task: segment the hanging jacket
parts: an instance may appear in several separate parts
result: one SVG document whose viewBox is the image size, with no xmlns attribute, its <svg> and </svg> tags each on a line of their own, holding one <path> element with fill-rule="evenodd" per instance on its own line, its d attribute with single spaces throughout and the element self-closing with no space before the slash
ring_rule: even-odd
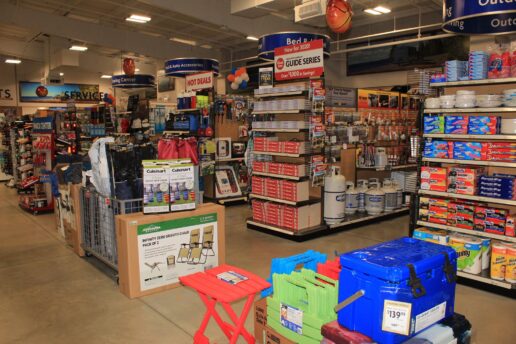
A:
<svg viewBox="0 0 516 344">
<path fill-rule="evenodd" d="M 88 152 L 90 158 L 92 175 L 91 182 L 95 187 L 98 193 L 106 197 L 111 197 L 111 187 L 110 176 L 106 151 L 106 144 L 114 142 L 114 137 L 106 137 L 104 138 L 100 138 L 95 141 Z"/>
</svg>

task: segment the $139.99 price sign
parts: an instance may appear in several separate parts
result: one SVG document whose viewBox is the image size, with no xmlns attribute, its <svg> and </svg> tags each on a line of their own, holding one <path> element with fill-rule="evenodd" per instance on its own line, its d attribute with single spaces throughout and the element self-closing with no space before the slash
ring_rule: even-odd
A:
<svg viewBox="0 0 516 344">
<path fill-rule="evenodd" d="M 274 50 L 275 58 L 275 80 L 287 80 L 304 78 L 317 77 L 322 75 L 324 71 L 323 50 L 323 40 L 315 40 L 277 48 Z"/>
<path fill-rule="evenodd" d="M 383 331 L 395 333 L 403 335 L 409 335 L 410 330 L 411 310 L 412 304 L 408 303 L 388 300 L 384 300 L 384 307 L 382 325 L 382 329 Z"/>
</svg>

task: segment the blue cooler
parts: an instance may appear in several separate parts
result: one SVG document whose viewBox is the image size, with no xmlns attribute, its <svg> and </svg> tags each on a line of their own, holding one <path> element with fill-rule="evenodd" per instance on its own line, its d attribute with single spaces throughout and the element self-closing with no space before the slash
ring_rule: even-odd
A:
<svg viewBox="0 0 516 344">
<path fill-rule="evenodd" d="M 454 313 L 454 303 L 456 280 L 456 253 L 454 248 L 410 238 L 403 238 L 343 254 L 340 259 L 342 267 L 339 283 L 339 305 L 335 308 L 338 312 L 338 322 L 349 329 L 366 335 L 378 342 L 386 344 L 402 342 Z"/>
</svg>

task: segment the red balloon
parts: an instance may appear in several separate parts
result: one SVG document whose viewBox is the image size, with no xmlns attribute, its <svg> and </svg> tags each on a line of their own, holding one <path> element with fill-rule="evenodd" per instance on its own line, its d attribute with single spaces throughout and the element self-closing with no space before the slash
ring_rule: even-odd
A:
<svg viewBox="0 0 516 344">
<path fill-rule="evenodd" d="M 235 76 L 238 77 L 247 71 L 246 70 L 246 69 L 242 67 L 242 68 L 237 69 L 235 73 Z"/>
<path fill-rule="evenodd" d="M 130 76 L 134 75 L 136 69 L 134 59 L 128 58 L 124 58 L 123 63 L 123 70 L 126 75 L 130 75 Z"/>
<path fill-rule="evenodd" d="M 351 28 L 352 17 L 353 13 L 352 12 L 351 5 L 345 0 L 329 0 L 327 5 L 326 12 L 326 20 L 328 25 L 333 32 L 338 33 L 343 33 L 347 31 Z"/>
<path fill-rule="evenodd" d="M 234 74 L 230 74 L 227 76 L 227 80 L 230 82 L 233 82 L 235 80 L 235 76 Z"/>
<path fill-rule="evenodd" d="M 48 89 L 44 86 L 38 86 L 35 92 L 38 97 L 46 97 L 48 94 Z"/>
</svg>

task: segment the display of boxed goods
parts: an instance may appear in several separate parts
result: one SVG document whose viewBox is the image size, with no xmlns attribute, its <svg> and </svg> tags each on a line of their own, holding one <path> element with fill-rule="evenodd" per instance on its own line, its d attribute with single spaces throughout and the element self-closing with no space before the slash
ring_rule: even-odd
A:
<svg viewBox="0 0 516 344">
<path fill-rule="evenodd" d="M 496 116 L 469 116 L 468 123 L 468 134 L 475 135 L 494 135 L 498 133 L 501 125 L 500 117 Z"/>
<path fill-rule="evenodd" d="M 450 237 L 449 245 L 457 252 L 457 270 L 475 274 L 480 274 L 482 270 L 482 247 L 483 241 L 477 237 L 455 234 Z"/>
<path fill-rule="evenodd" d="M 468 74 L 470 80 L 477 80 L 486 79 L 488 74 L 488 68 L 489 56 L 486 52 L 482 51 L 471 51 L 469 55 L 468 66 L 469 67 Z"/>
<path fill-rule="evenodd" d="M 481 167 L 464 167 L 461 166 L 457 167 L 448 167 L 448 192 L 460 194 L 473 195 L 476 193 L 478 181 L 481 175 L 485 174 L 485 169 Z"/>
<path fill-rule="evenodd" d="M 449 235 L 447 231 L 443 230 L 438 230 L 430 229 L 423 227 L 415 229 L 413 233 L 413 237 L 417 239 L 434 243 L 444 245 L 448 245 L 449 239 Z"/>
<path fill-rule="evenodd" d="M 500 280 L 504 280 L 511 283 L 516 283 L 516 245 L 497 241 L 493 241 L 492 246 L 490 268 L 490 275 L 492 279 Z"/>
<path fill-rule="evenodd" d="M 447 169 L 440 167 L 434 167 L 423 166 L 421 169 L 421 184 L 420 186 L 422 190 L 426 190 L 446 192 L 447 190 Z"/>
<path fill-rule="evenodd" d="M 474 229 L 480 231 L 497 234 L 504 235 L 508 211 L 504 209 L 499 209 L 488 207 L 480 206 L 475 207 L 474 224 Z"/>
<path fill-rule="evenodd" d="M 444 133 L 447 134 L 467 134 L 468 128 L 468 120 L 467 116 L 445 116 Z"/>
<path fill-rule="evenodd" d="M 423 156 L 429 158 L 450 158 L 450 149 L 448 141 L 440 140 L 426 140 L 425 142 Z"/>
<path fill-rule="evenodd" d="M 257 152 L 285 153 L 286 154 L 304 154 L 309 151 L 310 143 L 302 141 L 278 141 L 276 136 L 271 138 L 256 138 L 254 145 L 254 151 Z"/>
<path fill-rule="evenodd" d="M 444 120 L 445 122 L 444 116 L 438 115 L 425 115 L 424 118 L 424 133 L 427 134 L 433 134 L 444 133 L 444 127 L 445 129 Z"/>
<path fill-rule="evenodd" d="M 257 199 L 252 199 L 252 211 L 254 220 L 268 224 L 289 229 L 295 231 L 315 226 L 321 222 L 321 204 L 319 203 L 298 207 L 262 201 Z"/>
<path fill-rule="evenodd" d="M 515 179 L 516 177 L 512 175 L 499 174 L 495 174 L 491 176 L 481 176 L 479 179 L 479 190 L 478 194 L 481 196 L 488 197 L 506 199 L 510 199 L 508 200 L 516 199 L 516 195 L 515 190 L 516 186 Z"/>
<path fill-rule="evenodd" d="M 450 202 L 448 206 L 448 218 L 447 225 L 459 228 L 473 230 L 474 226 L 474 221 L 475 205 L 462 202 Z"/>
<path fill-rule="evenodd" d="M 342 269 L 339 286 L 339 302 L 343 302 L 354 296 L 353 300 L 338 312 L 338 323 L 351 330 L 357 331 L 381 343 L 399 343 L 422 331 L 441 320 L 452 315 L 454 310 L 455 286 L 456 252 L 452 248 L 411 238 L 399 239 L 343 254 L 341 260 Z M 390 317 L 391 312 L 399 312 L 400 317 Z M 424 279 L 417 278 L 424 275 Z M 427 314 L 434 314 L 430 318 Z"/>
<path fill-rule="evenodd" d="M 483 143 L 482 160 L 514 162 L 516 162 L 516 143 L 512 142 L 487 142 Z"/>
<path fill-rule="evenodd" d="M 452 81 L 467 80 L 469 79 L 468 66 L 468 61 L 451 60 L 445 62 L 445 72 L 447 81 Z"/>
<path fill-rule="evenodd" d="M 179 211 L 195 209 L 196 205 L 195 190 L 195 177 L 194 166 L 189 159 L 178 159 L 176 160 L 145 160 L 142 162 L 143 166 L 143 177 L 144 193 L 143 197 L 144 201 L 143 210 L 144 214 L 161 213 L 172 211 Z"/>
<path fill-rule="evenodd" d="M 481 160 L 482 154 L 482 143 L 478 142 L 463 142 L 457 141 L 452 143 L 453 149 L 453 159 L 462 160 Z"/>
</svg>

